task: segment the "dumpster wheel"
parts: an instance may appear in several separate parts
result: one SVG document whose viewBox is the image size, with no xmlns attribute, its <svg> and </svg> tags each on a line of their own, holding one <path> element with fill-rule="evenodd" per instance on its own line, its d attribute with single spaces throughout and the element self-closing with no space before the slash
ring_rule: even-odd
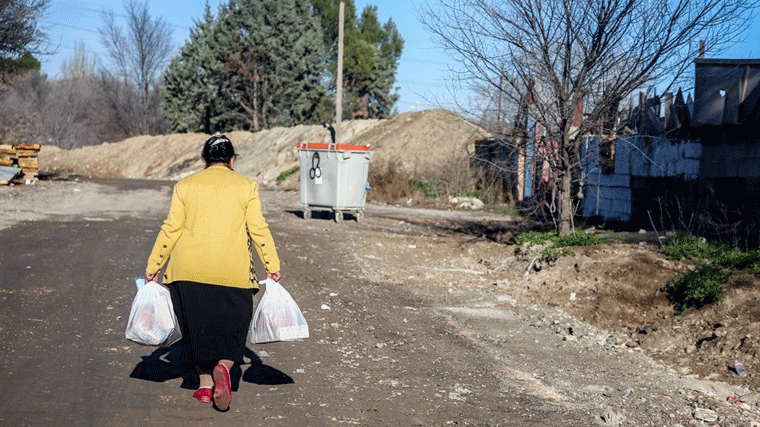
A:
<svg viewBox="0 0 760 427">
<path fill-rule="evenodd" d="M 363 221 L 364 217 L 364 214 L 362 210 L 360 210 L 355 213 L 355 218 L 356 222 L 360 222 Z"/>
<path fill-rule="evenodd" d="M 312 217 L 312 213 L 310 209 L 306 208 L 304 208 L 302 212 L 303 216 L 303 219 L 306 220 L 310 219 Z"/>
<path fill-rule="evenodd" d="M 337 210 L 335 210 L 334 213 L 334 219 L 336 223 L 338 223 L 342 222 L 343 218 L 343 214 L 341 211 Z"/>
</svg>

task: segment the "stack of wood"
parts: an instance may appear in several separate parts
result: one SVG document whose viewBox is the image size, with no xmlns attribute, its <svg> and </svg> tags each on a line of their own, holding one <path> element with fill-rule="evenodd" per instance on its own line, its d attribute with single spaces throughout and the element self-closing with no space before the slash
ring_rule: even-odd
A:
<svg viewBox="0 0 760 427">
<path fill-rule="evenodd" d="M 38 160 L 41 144 L 29 143 L 0 143 L 0 167 L 4 167 L 8 170 L 21 169 L 20 173 L 7 180 L 9 181 L 32 182 L 37 179 L 39 172 L 39 160 Z"/>
<path fill-rule="evenodd" d="M 15 162 L 15 150 L 11 144 L 4 143 L 0 143 L 0 166 L 14 166 Z"/>
<path fill-rule="evenodd" d="M 41 149 L 41 144 L 27 143 L 18 143 L 13 145 L 16 152 L 18 166 L 24 171 L 24 180 L 33 179 L 37 179 L 39 172 L 39 153 Z"/>
</svg>

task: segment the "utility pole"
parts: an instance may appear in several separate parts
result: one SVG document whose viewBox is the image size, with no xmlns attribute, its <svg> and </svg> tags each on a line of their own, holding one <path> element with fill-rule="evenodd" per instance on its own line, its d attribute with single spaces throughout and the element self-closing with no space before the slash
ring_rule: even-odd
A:
<svg viewBox="0 0 760 427">
<path fill-rule="evenodd" d="M 504 80 L 504 72 L 502 69 L 500 76 L 499 89 L 497 101 L 497 137 L 500 138 L 502 137 L 502 99 Z"/>
<path fill-rule="evenodd" d="M 336 122 L 334 126 L 335 132 L 335 144 L 340 143 L 341 128 L 342 120 L 343 77 L 343 61 L 344 39 L 344 2 L 341 2 L 339 6 L 338 53 L 336 92 Z"/>
</svg>

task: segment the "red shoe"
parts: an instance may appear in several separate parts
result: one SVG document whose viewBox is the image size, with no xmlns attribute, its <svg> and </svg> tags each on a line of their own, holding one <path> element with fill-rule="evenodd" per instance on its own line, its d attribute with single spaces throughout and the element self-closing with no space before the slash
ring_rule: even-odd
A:
<svg viewBox="0 0 760 427">
<path fill-rule="evenodd" d="M 228 409 L 230 404 L 232 395 L 231 384 L 228 368 L 223 364 L 220 363 L 214 368 L 212 373 L 214 382 L 215 383 L 213 397 L 215 405 L 219 410 L 224 411 Z"/>
<path fill-rule="evenodd" d="M 207 386 L 205 387 L 201 387 L 194 392 L 193 397 L 201 402 L 206 403 L 211 402 L 212 394 L 212 387 Z"/>
</svg>

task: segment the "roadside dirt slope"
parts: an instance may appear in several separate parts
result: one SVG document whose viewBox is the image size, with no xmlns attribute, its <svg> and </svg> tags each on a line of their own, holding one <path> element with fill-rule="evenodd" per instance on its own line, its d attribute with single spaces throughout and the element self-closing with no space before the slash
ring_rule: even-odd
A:
<svg viewBox="0 0 760 427">
<path fill-rule="evenodd" d="M 381 167 L 389 162 L 400 161 L 407 171 L 426 173 L 439 171 L 456 158 L 461 158 L 471 151 L 474 141 L 487 135 L 487 133 L 453 113 L 441 110 L 430 110 L 399 115 L 387 120 L 352 120 L 344 123 L 341 139 L 344 143 L 370 145 L 375 153 L 370 167 Z M 202 143 L 209 137 L 205 134 L 189 133 L 157 136 L 139 136 L 122 141 L 70 150 L 63 150 L 50 146 L 44 146 L 40 155 L 41 170 L 48 172 L 99 177 L 114 177 L 160 179 L 177 179 L 203 168 L 199 156 Z M 295 146 L 298 141 L 311 142 L 330 142 L 329 131 L 322 126 L 300 125 L 290 128 L 275 128 L 255 133 L 237 131 L 228 134 L 240 155 L 236 165 L 237 170 L 257 180 L 264 186 L 274 186 L 276 178 L 299 164 Z M 295 189 L 298 185 L 298 173 L 277 186 L 283 189 Z"/>
</svg>

